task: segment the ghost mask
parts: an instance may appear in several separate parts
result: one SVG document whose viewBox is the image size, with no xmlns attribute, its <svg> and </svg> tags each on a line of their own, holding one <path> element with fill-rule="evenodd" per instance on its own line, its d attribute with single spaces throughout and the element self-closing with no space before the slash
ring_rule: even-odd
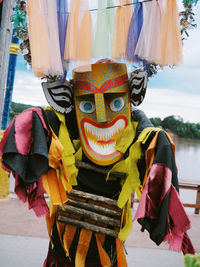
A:
<svg viewBox="0 0 200 267">
<path fill-rule="evenodd" d="M 80 139 L 83 151 L 88 158 L 97 165 L 102 165 L 104 166 L 112 164 L 119 160 L 124 155 L 115 149 L 116 141 L 120 135 L 130 122 L 130 109 L 129 86 L 126 65 L 117 63 L 96 63 L 98 64 L 93 64 L 90 71 L 83 72 L 83 70 L 75 69 L 73 72 L 73 78 L 74 100 L 75 107 Z"/>
</svg>

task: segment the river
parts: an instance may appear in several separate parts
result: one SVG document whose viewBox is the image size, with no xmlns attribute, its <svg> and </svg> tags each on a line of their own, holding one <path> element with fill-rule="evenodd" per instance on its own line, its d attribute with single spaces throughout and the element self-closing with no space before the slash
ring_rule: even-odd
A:
<svg viewBox="0 0 200 267">
<path fill-rule="evenodd" d="M 188 180 L 190 180 L 194 182 L 200 182 L 200 140 L 194 140 L 182 138 L 173 137 L 173 140 L 175 144 L 175 152 L 176 162 L 178 170 L 178 175 L 179 179 Z"/>
</svg>

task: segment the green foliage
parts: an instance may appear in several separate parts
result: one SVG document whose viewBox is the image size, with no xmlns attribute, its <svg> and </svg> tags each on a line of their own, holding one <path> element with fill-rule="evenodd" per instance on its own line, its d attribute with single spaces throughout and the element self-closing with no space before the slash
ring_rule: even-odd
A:
<svg viewBox="0 0 200 267">
<path fill-rule="evenodd" d="M 14 116 L 22 112 L 22 111 L 31 107 L 33 107 L 33 106 L 25 104 L 23 104 L 12 102 L 11 111 L 11 120 L 13 120 Z"/>
<path fill-rule="evenodd" d="M 200 255 L 196 255 L 186 254 L 184 257 L 184 261 L 185 267 L 200 267 Z"/>
<path fill-rule="evenodd" d="M 176 117 L 172 115 L 167 117 L 162 120 L 159 118 L 152 118 L 150 119 L 152 123 L 155 127 L 161 127 L 166 130 L 168 130 L 175 134 L 176 134 L 180 137 L 195 139 L 200 139 L 200 123 L 195 124 L 195 123 L 184 122 L 182 118 L 180 117 Z"/>
</svg>

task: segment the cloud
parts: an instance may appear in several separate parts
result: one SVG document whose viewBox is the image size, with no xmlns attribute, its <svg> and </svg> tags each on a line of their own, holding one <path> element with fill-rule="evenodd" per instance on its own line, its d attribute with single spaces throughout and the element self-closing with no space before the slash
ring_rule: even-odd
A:
<svg viewBox="0 0 200 267">
<path fill-rule="evenodd" d="M 163 118 L 172 115 L 183 117 L 184 121 L 196 122 L 200 122 L 200 95 L 186 93 L 184 92 L 179 92 L 168 89 L 156 88 L 148 88 L 144 102 L 138 107 L 146 113 L 148 117 L 158 117 Z"/>
<path fill-rule="evenodd" d="M 16 73 L 14 86 L 13 91 L 13 97 L 12 101 L 15 102 L 40 106 L 46 106 L 47 102 L 45 98 L 41 84 L 41 80 L 38 78 L 34 77 L 33 73 L 31 72 L 17 71 Z"/>
</svg>

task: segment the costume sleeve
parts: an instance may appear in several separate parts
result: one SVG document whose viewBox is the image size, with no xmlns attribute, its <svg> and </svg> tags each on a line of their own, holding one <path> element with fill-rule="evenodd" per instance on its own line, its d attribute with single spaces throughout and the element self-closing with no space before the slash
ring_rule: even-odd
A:
<svg viewBox="0 0 200 267">
<path fill-rule="evenodd" d="M 142 227 L 148 231 L 152 240 L 158 245 L 163 241 L 168 241 L 170 249 L 177 251 L 181 250 L 185 253 L 194 253 L 194 249 L 186 232 L 190 227 L 190 222 L 178 195 L 178 183 L 176 165 L 172 147 L 166 134 L 162 130 L 153 138 L 157 138 L 155 143 L 154 152 L 154 159 L 148 174 L 147 178 L 136 214 L 134 220 L 138 220 Z"/>
<path fill-rule="evenodd" d="M 15 191 L 19 198 L 25 202 L 28 200 L 29 208 L 34 208 L 36 215 L 41 216 L 48 212 L 48 208 L 44 199 L 44 191 L 42 186 L 41 177 L 48 169 L 49 167 L 48 151 L 51 140 L 51 134 L 43 112 L 41 108 L 30 108 L 15 117 L 13 121 L 7 129 L 0 144 L 0 154 L 2 157 L 2 166 L 3 168 L 12 172 L 15 178 Z"/>
</svg>

